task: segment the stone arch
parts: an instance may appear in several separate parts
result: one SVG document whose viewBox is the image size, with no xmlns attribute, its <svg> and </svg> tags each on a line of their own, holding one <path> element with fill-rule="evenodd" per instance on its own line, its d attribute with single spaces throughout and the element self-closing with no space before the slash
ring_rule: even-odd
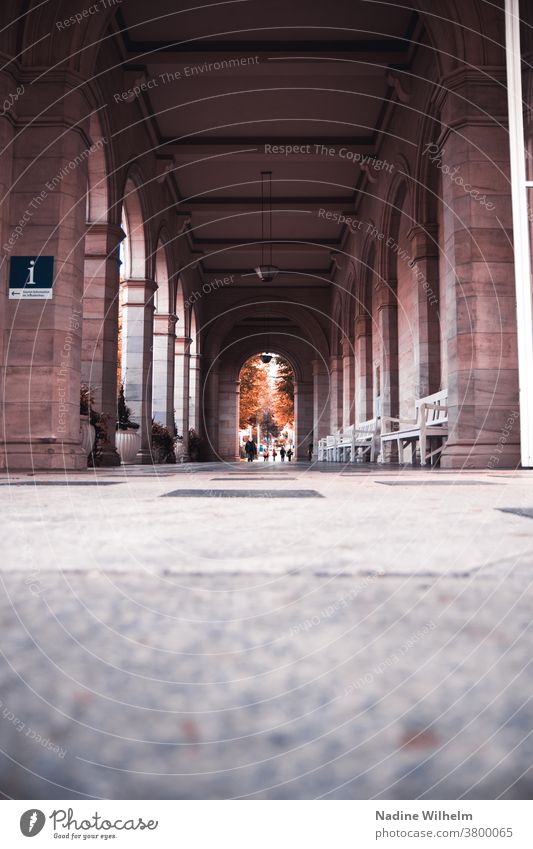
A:
<svg viewBox="0 0 533 849">
<path fill-rule="evenodd" d="M 239 377 L 241 368 L 248 358 L 261 351 L 262 347 L 256 334 L 251 334 L 247 337 L 228 340 L 227 345 L 223 347 L 221 359 L 211 374 L 206 374 L 207 393 L 216 403 L 205 423 L 205 434 L 211 453 L 219 459 L 233 460 L 239 456 L 238 432 L 239 398 Z M 313 389 L 312 378 L 313 374 L 311 341 L 303 338 L 295 339 L 292 334 L 285 337 L 281 333 L 273 341 L 272 350 L 287 359 L 293 369 L 295 381 L 295 439 L 296 455 L 303 458 L 313 431 Z"/>
</svg>

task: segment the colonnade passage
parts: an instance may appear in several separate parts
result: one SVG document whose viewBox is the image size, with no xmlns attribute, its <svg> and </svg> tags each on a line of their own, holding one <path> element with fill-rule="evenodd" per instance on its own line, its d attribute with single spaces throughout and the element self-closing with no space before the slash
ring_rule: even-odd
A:
<svg viewBox="0 0 533 849">
<path fill-rule="evenodd" d="M 170 438 L 177 460 L 236 460 L 239 456 L 239 373 L 250 356 L 274 350 L 294 371 L 294 449 L 297 460 L 319 460 L 319 447 L 368 421 L 377 421 L 375 459 L 382 463 L 425 461 L 425 442 L 380 438 L 426 416 L 419 405 L 437 393 L 446 426 L 427 462 L 445 469 L 527 467 L 533 422 L 530 415 L 531 281 L 521 276 L 518 324 L 503 9 L 475 0 L 460 6 L 444 0 L 436 17 L 431 3 L 415 0 L 383 11 L 379 3 L 337 3 L 325 23 L 322 5 L 297 1 L 263 10 L 258 3 L 216 5 L 206 15 L 178 3 L 172 13 L 148 16 L 141 0 L 101 4 L 93 14 L 66 0 L 51 7 L 32 1 L 9 6 L 12 18 L 0 33 L 1 248 L 1 467 L 10 470 L 52 470 L 168 462 L 173 454 L 161 445 Z M 525 176 L 531 168 L 533 77 L 528 63 L 523 74 Z M 522 52 L 529 56 L 531 29 L 524 28 Z"/>
</svg>

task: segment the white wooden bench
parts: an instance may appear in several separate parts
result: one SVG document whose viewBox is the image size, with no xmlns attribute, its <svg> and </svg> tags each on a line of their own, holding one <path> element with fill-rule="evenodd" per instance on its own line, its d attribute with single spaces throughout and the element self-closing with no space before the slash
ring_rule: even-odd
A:
<svg viewBox="0 0 533 849">
<path fill-rule="evenodd" d="M 336 460 L 341 461 L 348 461 L 355 462 L 358 455 L 362 458 L 367 454 L 370 461 L 375 462 L 379 440 L 379 426 L 380 422 L 379 418 L 374 418 L 351 426 L 341 432 L 338 439 Z"/>
<path fill-rule="evenodd" d="M 411 449 L 412 462 L 414 463 L 416 442 L 420 442 L 420 459 L 421 465 L 425 465 L 442 451 L 448 434 L 448 422 L 447 389 L 422 398 L 415 402 L 416 410 L 416 418 L 412 420 L 407 420 L 390 417 L 383 417 L 383 426 L 381 434 L 381 458 L 384 458 L 384 446 L 388 443 L 396 443 L 398 452 L 398 460 L 402 465 L 404 461 L 404 448 L 410 445 Z M 436 448 L 430 450 L 432 439 L 438 439 L 439 443 Z M 392 430 L 392 423 L 397 425 L 396 429 Z"/>
</svg>

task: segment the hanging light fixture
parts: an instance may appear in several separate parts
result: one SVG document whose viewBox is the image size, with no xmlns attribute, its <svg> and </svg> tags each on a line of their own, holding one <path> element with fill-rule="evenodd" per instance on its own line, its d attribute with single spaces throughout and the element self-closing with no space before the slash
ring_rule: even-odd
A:
<svg viewBox="0 0 533 849">
<path fill-rule="evenodd" d="M 269 171 L 262 171 L 261 176 L 261 263 L 254 269 L 260 280 L 265 283 L 270 282 L 276 277 L 280 269 L 272 264 L 272 196 L 271 179 L 272 173 Z"/>
</svg>

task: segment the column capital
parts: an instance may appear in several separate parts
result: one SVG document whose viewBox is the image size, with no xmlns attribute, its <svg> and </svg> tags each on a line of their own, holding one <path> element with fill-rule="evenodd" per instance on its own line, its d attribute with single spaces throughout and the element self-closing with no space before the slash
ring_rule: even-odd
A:
<svg viewBox="0 0 533 849">
<path fill-rule="evenodd" d="M 173 314 L 154 313 L 154 335 L 175 336 L 175 328 L 177 320 L 177 316 Z"/>
<path fill-rule="evenodd" d="M 367 314 L 361 314 L 355 317 L 355 334 L 356 340 L 367 336 L 371 336 L 372 330 L 372 321 L 371 317 Z"/>
<path fill-rule="evenodd" d="M 417 224 L 410 229 L 407 234 L 407 238 L 410 242 L 411 246 L 411 259 L 415 261 L 422 258 L 438 256 L 438 224 L 433 222 L 422 225 Z"/>
<path fill-rule="evenodd" d="M 124 281 L 122 285 L 124 293 L 123 298 L 123 307 L 134 306 L 155 309 L 153 303 L 153 296 L 158 287 L 155 281 L 147 279 L 137 279 L 131 278 Z"/>
</svg>

